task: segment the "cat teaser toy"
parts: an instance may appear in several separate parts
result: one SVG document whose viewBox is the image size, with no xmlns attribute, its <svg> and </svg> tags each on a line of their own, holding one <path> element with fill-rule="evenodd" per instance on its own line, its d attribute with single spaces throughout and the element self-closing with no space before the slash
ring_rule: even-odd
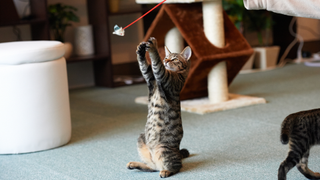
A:
<svg viewBox="0 0 320 180">
<path fill-rule="evenodd" d="M 120 36 L 124 36 L 125 34 L 125 29 L 127 28 L 141 19 L 149 13 L 155 9 L 167 0 L 164 0 L 158 4 L 147 12 L 137 19 L 125 27 L 124 28 L 120 27 L 117 25 L 114 26 L 114 30 L 113 34 Z"/>
</svg>

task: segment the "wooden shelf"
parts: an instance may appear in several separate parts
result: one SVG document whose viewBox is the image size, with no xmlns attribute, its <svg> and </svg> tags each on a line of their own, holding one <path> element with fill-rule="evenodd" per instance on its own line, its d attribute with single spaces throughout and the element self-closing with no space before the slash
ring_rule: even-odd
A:
<svg viewBox="0 0 320 180">
<path fill-rule="evenodd" d="M 128 14 L 140 13 L 144 13 L 150 10 L 153 7 L 144 6 L 146 5 L 141 5 L 141 7 L 139 8 L 127 9 L 121 10 L 118 12 L 109 12 L 109 16 L 125 15 Z"/>
<path fill-rule="evenodd" d="M 109 16 L 123 15 L 137 13 L 143 13 L 144 11 L 144 9 L 142 8 L 138 8 L 134 9 L 122 10 L 118 12 L 110 12 Z"/>
<path fill-rule="evenodd" d="M 4 22 L 0 23 L 0 27 L 7 26 L 23 25 L 32 24 L 30 25 L 40 23 L 46 23 L 47 21 L 47 19 L 45 18 L 33 18 L 31 19 L 21 20 L 10 22 Z"/>
<path fill-rule="evenodd" d="M 47 12 L 47 0 L 30 0 L 30 6 L 31 14 L 29 18 L 27 19 L 20 19 L 18 15 L 12 0 L 1 0 L 0 5 L 0 16 L 1 14 L 0 23 L 0 27 L 9 26 L 21 25 L 25 25 L 29 24 L 31 26 L 31 30 L 32 40 L 49 40 L 50 38 L 50 34 L 48 17 Z"/>
<path fill-rule="evenodd" d="M 105 60 L 109 58 L 109 56 L 108 55 L 100 54 L 94 54 L 96 55 L 80 56 L 73 56 L 67 59 L 66 58 L 67 63 L 82 62 L 86 61 L 90 61 Z"/>
</svg>

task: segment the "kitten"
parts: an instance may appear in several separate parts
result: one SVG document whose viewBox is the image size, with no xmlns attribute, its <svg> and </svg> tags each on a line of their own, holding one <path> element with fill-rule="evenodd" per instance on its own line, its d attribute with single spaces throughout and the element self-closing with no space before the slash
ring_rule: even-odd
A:
<svg viewBox="0 0 320 180">
<path fill-rule="evenodd" d="M 320 144 L 320 109 L 312 109 L 314 110 L 303 111 L 292 114 L 286 117 L 282 124 L 281 131 L 281 135 L 280 139 L 283 144 L 287 144 L 289 141 L 289 150 L 287 158 L 282 162 L 279 168 L 278 173 L 278 180 L 285 180 L 287 172 L 296 165 L 299 171 L 306 177 L 310 179 L 320 179 L 320 174 L 312 171 L 308 167 L 308 161 L 309 153 L 310 149 L 313 145 Z"/>
<path fill-rule="evenodd" d="M 190 65 L 189 60 L 191 56 L 191 48 L 187 47 L 180 53 L 171 53 L 165 46 L 166 56 L 162 63 L 158 52 L 156 39 L 152 37 L 146 42 L 141 42 L 137 48 L 137 58 L 141 72 L 146 81 L 149 90 L 148 105 L 148 111 L 147 122 L 145 126 L 145 132 L 141 134 L 138 140 L 138 151 L 143 163 L 139 162 L 130 162 L 126 165 L 128 169 L 137 169 L 150 172 L 156 171 L 160 171 L 160 177 L 163 178 L 178 172 L 182 166 L 181 159 L 189 156 L 188 150 L 184 149 L 180 149 L 180 145 L 183 135 L 183 131 L 181 117 L 180 99 L 179 95 L 182 88 L 187 77 Z M 148 51 L 151 61 L 151 66 L 146 59 L 146 51 Z"/>
</svg>

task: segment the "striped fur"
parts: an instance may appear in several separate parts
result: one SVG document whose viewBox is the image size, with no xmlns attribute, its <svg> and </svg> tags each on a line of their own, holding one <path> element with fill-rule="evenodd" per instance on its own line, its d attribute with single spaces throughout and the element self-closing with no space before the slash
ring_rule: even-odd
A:
<svg viewBox="0 0 320 180">
<path fill-rule="evenodd" d="M 286 175 L 290 169 L 297 165 L 298 170 L 307 178 L 312 179 L 320 179 L 320 174 L 312 171 L 308 167 L 308 161 L 309 153 L 310 149 L 313 145 L 320 144 L 320 109 L 312 109 L 314 110 L 303 111 L 292 114 L 286 117 L 282 123 L 280 140 L 284 144 L 289 143 L 289 151 L 287 157 L 281 164 L 278 171 L 278 180 L 286 180 Z"/>
<path fill-rule="evenodd" d="M 137 57 L 141 72 L 147 83 L 149 91 L 149 98 L 147 122 L 145 126 L 145 131 L 138 139 L 138 151 L 143 163 L 137 162 L 130 162 L 127 164 L 127 168 L 132 169 L 138 169 L 144 171 L 160 171 L 160 177 L 167 177 L 179 171 L 182 166 L 181 159 L 189 156 L 188 150 L 184 149 L 180 149 L 180 145 L 183 135 L 183 131 L 181 118 L 180 101 L 179 95 L 182 88 L 187 77 L 189 69 L 189 60 L 191 56 L 191 51 L 190 47 L 186 47 L 181 53 L 170 53 L 168 49 L 166 49 L 166 58 L 161 62 L 157 47 L 157 42 L 155 38 L 150 38 L 148 42 L 142 42 L 137 48 Z M 151 60 L 151 64 L 148 63 L 145 56 L 147 50 Z"/>
</svg>

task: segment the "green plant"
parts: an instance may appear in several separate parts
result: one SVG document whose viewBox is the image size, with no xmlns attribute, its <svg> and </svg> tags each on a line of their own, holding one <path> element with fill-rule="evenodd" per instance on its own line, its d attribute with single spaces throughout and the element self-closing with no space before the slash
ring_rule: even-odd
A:
<svg viewBox="0 0 320 180">
<path fill-rule="evenodd" d="M 246 30 L 256 32 L 259 43 L 260 46 L 264 45 L 268 45 L 269 40 L 270 36 L 270 31 L 273 24 L 272 19 L 272 14 L 269 12 L 265 10 L 246 10 L 243 3 L 243 0 L 223 0 L 223 7 L 237 28 L 240 30 L 243 28 Z M 263 33 L 264 31 L 266 36 L 265 35 L 266 42 L 263 41 Z"/>
<path fill-rule="evenodd" d="M 54 39 L 59 41 L 64 42 L 64 34 L 67 27 L 73 25 L 69 22 L 79 22 L 79 17 L 74 12 L 78 10 L 75 7 L 61 4 L 62 3 L 59 3 L 55 4 L 49 5 L 48 10 L 49 21 L 50 27 L 53 33 Z"/>
<path fill-rule="evenodd" d="M 223 0 L 222 3 L 223 3 L 223 7 L 226 12 L 231 20 L 239 30 L 241 30 L 243 25 L 243 19 L 245 15 L 246 11 L 246 10 L 244 7 L 243 0 Z"/>
<path fill-rule="evenodd" d="M 248 11 L 246 17 L 247 26 L 248 30 L 254 31 L 257 33 L 258 39 L 260 45 L 268 46 L 270 44 L 268 44 L 270 36 L 270 32 L 272 27 L 273 22 L 272 21 L 272 15 L 270 12 L 263 10 L 256 10 L 252 11 Z M 266 42 L 263 41 L 263 33 L 265 30 L 265 36 Z"/>
</svg>

